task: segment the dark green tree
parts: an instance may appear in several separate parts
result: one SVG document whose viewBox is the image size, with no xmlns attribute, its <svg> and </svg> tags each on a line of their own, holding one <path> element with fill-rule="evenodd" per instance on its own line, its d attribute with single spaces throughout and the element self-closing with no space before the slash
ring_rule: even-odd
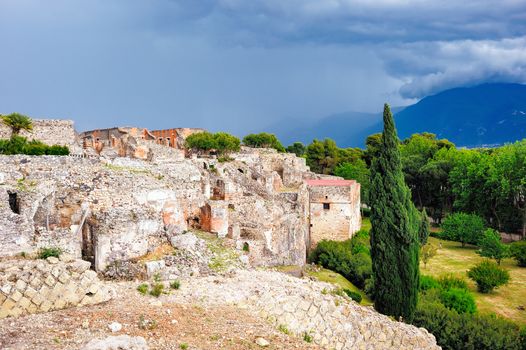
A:
<svg viewBox="0 0 526 350">
<path fill-rule="evenodd" d="M 290 145 L 286 148 L 286 152 L 295 154 L 299 157 L 303 156 L 305 153 L 306 148 L 304 144 L 300 142 L 295 142 L 291 145 Z"/>
<path fill-rule="evenodd" d="M 257 134 L 250 134 L 245 136 L 242 140 L 244 145 L 249 147 L 256 148 L 273 148 L 280 152 L 285 152 L 285 149 L 279 140 L 276 135 L 264 132 Z"/>
<path fill-rule="evenodd" d="M 404 181 L 399 148 L 399 141 L 390 108 L 386 103 L 383 116 L 384 128 L 377 154 L 373 159 L 371 170 L 371 182 L 370 200 L 372 209 L 371 214 L 371 252 L 375 285 L 375 308 L 380 312 L 397 318 L 401 317 L 407 322 L 412 322 L 415 313 L 418 297 L 419 275 L 419 242 L 418 237 L 419 215 L 411 201 L 411 193 Z"/>
<path fill-rule="evenodd" d="M 476 252 L 481 256 L 493 259 L 500 265 L 501 261 L 505 258 L 509 256 L 509 247 L 502 242 L 500 234 L 496 231 L 490 228 L 485 230 L 478 243 L 480 248 L 480 250 Z"/>
</svg>

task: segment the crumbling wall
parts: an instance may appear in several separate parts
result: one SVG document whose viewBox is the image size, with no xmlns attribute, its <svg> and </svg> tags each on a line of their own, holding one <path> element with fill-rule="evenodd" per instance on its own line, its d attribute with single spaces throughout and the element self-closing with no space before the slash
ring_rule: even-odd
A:
<svg viewBox="0 0 526 350">
<path fill-rule="evenodd" d="M 70 146 L 77 144 L 77 135 L 74 128 L 74 124 L 72 120 L 57 120 L 47 119 L 43 120 L 35 119 L 33 122 L 33 129 L 31 132 L 21 131 L 20 135 L 26 137 L 30 140 L 37 139 L 49 145 L 56 145 L 54 144 Z M 11 130 L 0 122 L 0 139 L 5 138 L 9 138 L 11 135 Z"/>
<path fill-rule="evenodd" d="M 92 305 L 109 300 L 112 296 L 112 291 L 100 282 L 95 271 L 89 269 L 91 263 L 81 260 L 73 260 L 66 257 L 61 260 L 51 257 L 46 260 L 9 260 L 0 262 L 0 319 L 11 316 L 15 317 L 20 315 L 44 312 L 77 306 Z"/>
</svg>

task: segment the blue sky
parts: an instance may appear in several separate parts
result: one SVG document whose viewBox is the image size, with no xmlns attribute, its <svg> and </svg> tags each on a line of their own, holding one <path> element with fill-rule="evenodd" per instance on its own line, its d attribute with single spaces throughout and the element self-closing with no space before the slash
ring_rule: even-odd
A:
<svg viewBox="0 0 526 350">
<path fill-rule="evenodd" d="M 313 119 L 345 111 L 379 111 L 385 101 L 395 105 L 410 104 L 425 96 L 451 87 L 475 85 L 486 82 L 526 82 L 526 0 L 436 0 L 141 0 L 0 0 L 0 113 L 19 112 L 38 118 L 74 119 L 79 130 L 120 125 L 136 125 L 150 128 L 203 127 L 213 130 L 227 130 L 238 134 L 265 129 L 267 125 L 301 119 Z"/>
</svg>

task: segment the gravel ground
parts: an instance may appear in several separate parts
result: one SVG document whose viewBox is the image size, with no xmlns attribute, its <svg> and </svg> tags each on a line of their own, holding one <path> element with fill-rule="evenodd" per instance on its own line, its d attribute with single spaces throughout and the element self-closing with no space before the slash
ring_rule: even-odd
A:
<svg viewBox="0 0 526 350">
<path fill-rule="evenodd" d="M 133 336 L 143 336 L 147 341 L 150 349 L 180 349 L 182 344 L 187 344 L 189 349 L 256 349 L 260 348 L 254 341 L 260 336 L 269 341 L 270 345 L 265 349 L 321 349 L 317 346 L 307 343 L 302 339 L 283 334 L 268 323 L 254 315 L 249 309 L 242 309 L 227 303 L 223 305 L 217 303 L 211 304 L 197 297 L 193 298 L 184 293 L 184 280 L 182 291 L 171 291 L 169 295 L 164 295 L 159 298 L 142 295 L 135 290 L 139 282 L 112 283 L 116 290 L 118 297 L 106 303 L 88 307 L 76 308 L 26 316 L 14 319 L 10 318 L 0 320 L 0 349 L 8 350 L 21 349 L 79 349 L 91 339 L 100 339 L 112 335 L 127 334 Z M 107 325 L 113 322 L 122 323 L 122 330 L 113 334 Z M 198 279 L 190 282 L 193 289 Z M 182 294 L 179 301 L 177 293 Z"/>
</svg>

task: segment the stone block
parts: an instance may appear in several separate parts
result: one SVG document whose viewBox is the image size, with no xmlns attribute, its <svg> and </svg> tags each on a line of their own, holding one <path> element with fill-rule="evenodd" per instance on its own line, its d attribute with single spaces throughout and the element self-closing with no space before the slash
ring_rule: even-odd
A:
<svg viewBox="0 0 526 350">
<path fill-rule="evenodd" d="M 58 278 L 59 281 L 64 284 L 68 282 L 70 278 L 70 276 L 67 272 L 63 271 L 65 272 L 62 272 Z"/>
<path fill-rule="evenodd" d="M 44 301 L 44 299 L 41 294 L 36 294 L 31 300 L 35 305 L 40 306 Z"/>
<path fill-rule="evenodd" d="M 161 270 L 165 267 L 165 263 L 164 260 L 160 260 L 158 261 L 150 261 L 145 263 L 147 275 L 148 277 L 152 277 L 155 273 Z"/>
<path fill-rule="evenodd" d="M 15 292 L 11 294 L 10 298 L 16 302 L 20 301 L 20 300 L 23 296 L 23 295 L 20 291 L 16 290 Z"/>
<path fill-rule="evenodd" d="M 59 260 L 58 258 L 52 256 L 50 257 L 49 257 L 45 260 L 49 263 L 55 265 L 53 264 L 58 264 Z"/>
<path fill-rule="evenodd" d="M 75 260 L 74 262 L 71 266 L 72 271 L 79 273 L 82 273 L 86 271 L 91 267 L 91 263 L 87 261 L 82 260 L 78 259 L 80 260 Z"/>
<path fill-rule="evenodd" d="M 44 281 L 47 286 L 51 287 L 55 285 L 55 279 L 50 275 L 48 275 L 45 279 Z"/>
<path fill-rule="evenodd" d="M 31 303 L 30 299 L 29 299 L 26 297 L 22 297 L 18 303 L 19 306 L 25 309 L 29 308 L 28 307 Z"/>
<path fill-rule="evenodd" d="M 23 292 L 25 289 L 27 285 L 27 283 L 20 279 L 16 282 L 15 286 L 18 291 Z"/>
<path fill-rule="evenodd" d="M 40 305 L 40 309 L 42 312 L 46 312 L 48 311 L 52 308 L 53 304 L 48 300 L 46 300 Z"/>
</svg>

